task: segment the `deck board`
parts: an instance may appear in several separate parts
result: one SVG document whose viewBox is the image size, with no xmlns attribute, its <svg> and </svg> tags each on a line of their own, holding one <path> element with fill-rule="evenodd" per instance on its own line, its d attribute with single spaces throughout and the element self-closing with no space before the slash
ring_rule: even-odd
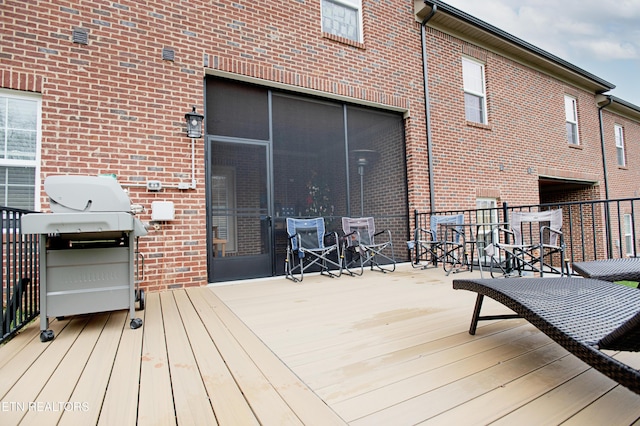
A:
<svg viewBox="0 0 640 426">
<path fill-rule="evenodd" d="M 235 337 L 253 358 L 255 362 L 281 397 L 292 409 L 303 424 L 341 425 L 345 423 L 297 377 L 252 332 L 215 296 L 213 292 L 202 289 L 201 293 L 229 329 L 233 331 Z"/>
<path fill-rule="evenodd" d="M 143 388 L 141 380 L 140 370 L 143 335 L 142 330 L 130 330 L 128 316 L 124 323 L 118 347 L 107 386 L 103 403 L 101 407 L 90 407 L 90 410 L 100 410 L 98 424 L 104 425 L 123 424 L 134 424 L 139 417 L 138 412 L 138 394 Z M 91 375 L 96 373 L 93 371 L 87 371 Z"/>
<path fill-rule="evenodd" d="M 168 357 L 167 352 L 164 322 L 171 322 L 174 318 L 164 318 L 160 301 L 160 292 L 146 295 L 145 307 L 144 334 L 142 341 L 142 353 L 141 360 L 136 363 L 132 362 L 132 369 L 139 367 L 140 381 L 138 408 L 138 423 L 142 425 L 171 425 L 176 424 Z M 118 422 L 110 424 L 131 424 Z M 126 400 L 119 403 L 126 404 Z M 136 374 L 132 370 L 130 374 Z M 132 394 L 129 398 L 134 398 Z"/>
<path fill-rule="evenodd" d="M 97 423 L 113 368 L 116 355 L 125 325 L 128 319 L 128 311 L 118 311 L 111 314 L 97 341 L 71 396 L 68 401 L 74 404 L 80 404 L 80 409 L 63 412 L 59 424 L 61 426 L 72 426 L 78 424 L 92 425 Z"/>
<path fill-rule="evenodd" d="M 48 348 L 48 345 L 39 345 L 39 328 L 34 321 L 25 332 L 21 333 L 8 344 L 2 345 L 2 353 L 6 349 L 10 355 L 6 356 L 4 362 L 0 368 L 0 400 L 4 401 L 15 402 L 8 399 L 7 394 L 13 386 L 17 385 L 25 373 Z M 50 326 L 50 330 L 57 334 L 68 325 L 68 321 L 53 321 Z M 13 350 L 13 345 L 15 340 L 16 346 L 20 346 L 20 350 Z"/>
<path fill-rule="evenodd" d="M 146 310 L 138 312 L 144 327 L 131 330 L 127 311 L 78 316 L 50 322 L 56 336 L 52 342 L 39 342 L 39 321 L 35 321 L 0 349 L 0 424 L 78 425 L 111 424 L 327 425 L 430 424 L 634 424 L 640 421 L 640 397 L 584 364 L 524 320 L 483 321 L 474 337 L 467 332 L 476 294 L 453 290 L 442 270 L 416 270 L 402 264 L 391 275 L 367 271 L 362 277 L 333 279 L 310 274 L 299 284 L 280 278 L 146 294 Z M 17 403 L 67 403 L 80 409 L 57 411 L 18 407 Z M 623 352 L 614 355 L 635 368 L 640 367 L 640 354 Z M 484 308 L 487 314 L 507 313 L 506 307 L 487 299 Z"/>
<path fill-rule="evenodd" d="M 71 396 L 75 387 L 109 317 L 109 314 L 98 314 L 89 321 L 62 359 L 53 372 L 50 378 L 35 399 L 36 403 L 46 404 L 53 402 L 58 403 L 72 401 Z M 27 412 L 23 420 L 26 424 L 51 425 L 56 425 L 64 411 L 54 406 L 51 412 L 35 410 Z"/>
<path fill-rule="evenodd" d="M 176 414 L 176 419 L 178 424 L 213 425 L 217 424 L 209 398 L 199 372 L 196 360 L 191 348 L 184 324 L 178 312 L 178 307 L 173 292 L 166 292 L 161 294 L 161 303 L 164 321 L 167 346 L 167 357 L 170 362 L 169 368 Z"/>
<path fill-rule="evenodd" d="M 199 297 L 199 292 L 176 291 L 175 295 L 184 323 L 189 325 L 185 328 L 207 392 L 211 400 L 218 423 L 224 425 L 257 425 L 258 423 L 247 401 L 244 397 L 241 390 L 228 369 L 223 358 L 197 313 L 192 307 L 190 297 Z"/>
<path fill-rule="evenodd" d="M 60 333 L 55 340 L 45 348 L 24 373 L 19 380 L 3 398 L 4 401 L 8 401 L 20 403 L 24 406 L 37 401 L 38 396 L 46 384 L 51 378 L 69 350 L 87 324 L 90 318 L 84 317 L 76 317 L 71 319 L 69 324 L 65 328 L 65 333 Z M 10 424 L 19 422 L 30 411 L 26 410 L 14 410 L 3 414 L 3 422 Z M 55 404 L 59 399 L 46 402 Z"/>
<path fill-rule="evenodd" d="M 217 301 L 204 298 L 194 297 L 193 301 L 210 335 L 214 336 L 214 340 L 224 359 L 229 369 L 245 395 L 258 419 L 262 424 L 280 424 L 285 425 L 302 424 L 291 409 L 275 390 L 257 366 L 253 362 L 250 357 L 239 345 L 233 334 L 216 314 L 213 309 Z"/>
</svg>

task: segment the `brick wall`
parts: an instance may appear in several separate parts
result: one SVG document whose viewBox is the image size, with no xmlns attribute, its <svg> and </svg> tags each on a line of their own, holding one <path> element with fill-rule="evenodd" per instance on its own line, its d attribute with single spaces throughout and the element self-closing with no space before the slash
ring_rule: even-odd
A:
<svg viewBox="0 0 640 426">
<path fill-rule="evenodd" d="M 400 107 L 417 112 L 414 125 L 419 129 L 422 103 L 419 28 L 414 19 L 410 2 L 373 3 L 365 1 L 364 43 L 346 43 L 321 33 L 319 2 L 278 2 L 277 8 L 271 3 L 184 1 L 91 1 L 72 0 L 63 2 L 3 1 L 1 5 L 3 17 L 0 27 L 3 42 L 0 48 L 0 79 L 2 87 L 42 93 L 42 179 L 49 175 L 115 173 L 120 183 L 129 188 L 131 200 L 148 208 L 153 200 L 174 201 L 177 218 L 141 239 L 141 249 L 146 255 L 145 283 L 151 290 L 206 284 L 206 225 L 203 139 L 197 140 L 195 152 L 197 190 L 180 190 L 169 187 L 191 180 L 191 141 L 186 137 L 183 116 L 193 105 L 203 111 L 203 79 L 208 70 L 219 70 Z M 72 32 L 76 27 L 88 31 L 88 45 L 72 43 Z M 158 193 L 147 192 L 143 185 L 149 179 L 160 180 L 166 189 Z M 162 60 L 162 48 L 173 49 L 175 61 Z M 44 211 L 48 208 L 44 193 L 41 200 Z M 149 222 L 149 210 L 139 217 Z M 421 139 L 423 131 L 411 139 Z"/>
<path fill-rule="evenodd" d="M 430 28 L 427 35 L 430 75 L 430 91 L 433 121 L 435 189 L 437 202 L 436 211 L 470 206 L 476 197 L 478 188 L 499 195 L 499 201 L 506 201 L 511 205 L 539 203 L 538 178 L 541 169 L 552 169 L 564 175 L 573 173 L 588 174 L 601 181 L 600 146 L 598 112 L 593 93 L 578 89 L 495 53 L 487 51 Z M 485 63 L 488 122 L 487 126 L 465 122 L 461 57 L 473 57 Z M 571 146 L 566 142 L 564 102 L 564 94 L 576 97 L 578 104 L 580 147 Z"/>
<path fill-rule="evenodd" d="M 603 114 L 606 158 L 607 162 L 607 170 L 609 174 L 609 188 L 610 198 L 617 198 L 636 197 L 640 195 L 640 169 L 637 162 L 640 158 L 640 123 L 619 115 L 614 114 L 604 109 Z M 615 124 L 623 127 L 625 148 L 626 166 L 618 166 L 616 145 L 614 129 Z"/>
<path fill-rule="evenodd" d="M 4 88 L 42 93 L 42 179 L 49 175 L 115 173 L 120 183 L 128 187 L 133 202 L 149 207 L 153 200 L 174 201 L 177 219 L 140 240 L 147 257 L 146 285 L 152 290 L 206 284 L 206 224 L 203 139 L 195 141 L 196 189 L 180 190 L 170 187 L 191 180 L 191 142 L 185 135 L 183 115 L 194 105 L 202 112 L 204 102 L 203 79 L 207 73 L 228 73 L 336 96 L 377 103 L 406 110 L 405 130 L 409 212 L 429 210 L 429 187 L 419 24 L 415 20 L 412 1 L 364 2 L 364 42 L 348 42 L 321 32 L 319 1 L 259 2 L 216 1 L 96 1 L 72 0 L 57 2 L 4 0 L 1 4 L 0 82 Z M 493 194 L 512 205 L 538 202 L 538 170 L 545 167 L 568 173 L 578 171 L 602 178 L 598 116 L 593 94 L 576 88 L 496 54 L 429 28 L 426 33 L 429 58 L 436 210 L 473 208 L 478 193 Z M 479 126 L 465 122 L 460 58 L 463 54 L 486 61 L 488 126 Z M 624 120 L 629 166 L 625 171 L 611 166 L 612 195 L 625 194 L 638 182 L 631 160 L 637 157 L 638 125 Z M 576 148 L 565 143 L 563 94 L 570 94 L 578 99 L 581 146 Z M 143 185 L 148 179 L 161 180 L 167 189 L 158 193 L 147 192 Z M 78 27 L 88 32 L 88 45 L 72 43 L 72 31 Z M 605 113 L 608 138 L 612 138 L 614 117 Z M 163 47 L 174 51 L 175 61 L 162 60 Z M 151 220 L 149 210 L 140 216 L 143 221 Z"/>
</svg>

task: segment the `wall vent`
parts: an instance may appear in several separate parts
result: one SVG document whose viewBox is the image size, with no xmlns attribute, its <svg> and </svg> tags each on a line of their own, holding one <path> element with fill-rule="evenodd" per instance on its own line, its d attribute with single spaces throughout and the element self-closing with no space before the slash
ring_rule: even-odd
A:
<svg viewBox="0 0 640 426">
<path fill-rule="evenodd" d="M 72 39 L 73 43 L 88 45 L 88 30 L 80 28 L 75 28 L 73 31 L 72 35 Z"/>
<path fill-rule="evenodd" d="M 162 58 L 163 60 L 174 61 L 175 57 L 175 53 L 173 49 L 167 48 L 163 48 L 162 51 Z"/>
</svg>

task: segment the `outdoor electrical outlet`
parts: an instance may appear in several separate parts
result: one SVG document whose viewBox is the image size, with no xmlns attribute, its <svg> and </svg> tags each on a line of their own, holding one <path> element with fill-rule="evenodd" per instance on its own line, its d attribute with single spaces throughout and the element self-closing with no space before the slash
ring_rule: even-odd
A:
<svg viewBox="0 0 640 426">
<path fill-rule="evenodd" d="M 159 191 L 162 189 L 162 185 L 160 181 L 154 180 L 150 180 L 152 181 L 147 181 L 147 189 L 150 191 Z"/>
</svg>

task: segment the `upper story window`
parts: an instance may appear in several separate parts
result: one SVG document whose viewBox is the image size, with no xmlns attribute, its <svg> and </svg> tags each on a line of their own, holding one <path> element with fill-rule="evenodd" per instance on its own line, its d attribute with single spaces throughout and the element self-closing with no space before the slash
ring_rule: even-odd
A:
<svg viewBox="0 0 640 426">
<path fill-rule="evenodd" d="M 469 121 L 485 124 L 487 123 L 486 110 L 485 79 L 484 64 L 466 58 L 462 58 L 465 105 L 465 112 L 466 120 Z"/>
<path fill-rule="evenodd" d="M 348 39 L 357 42 L 362 42 L 362 4 L 361 0 L 322 0 L 322 28 L 324 32 Z"/>
<path fill-rule="evenodd" d="M 566 126 L 567 140 L 569 144 L 575 145 L 579 145 L 578 128 L 577 104 L 577 100 L 570 96 L 565 95 L 565 104 Z"/>
<path fill-rule="evenodd" d="M 8 207 L 32 210 L 36 210 L 36 179 L 40 156 L 40 126 L 41 102 L 39 97 L 8 90 L 0 90 L 0 205 Z"/>
<path fill-rule="evenodd" d="M 619 166 L 626 166 L 625 154 L 624 149 L 624 131 L 622 126 L 618 125 L 614 125 L 615 138 L 617 157 L 617 162 Z"/>
</svg>

